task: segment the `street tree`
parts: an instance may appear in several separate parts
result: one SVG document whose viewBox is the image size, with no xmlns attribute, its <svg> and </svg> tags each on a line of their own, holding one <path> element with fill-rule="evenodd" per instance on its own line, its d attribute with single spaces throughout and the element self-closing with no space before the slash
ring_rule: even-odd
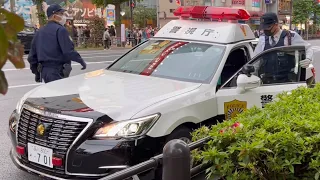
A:
<svg viewBox="0 0 320 180">
<path fill-rule="evenodd" d="M 8 89 L 8 84 L 7 80 L 3 71 L 1 70 L 8 60 L 12 63 L 13 63 L 15 67 L 21 69 L 25 67 L 25 64 L 23 60 L 24 49 L 22 44 L 18 42 L 17 37 L 17 33 L 23 30 L 24 26 L 24 21 L 21 17 L 14 13 L 8 11 L 3 8 L 0 8 L 0 93 L 5 95 Z"/>
<path fill-rule="evenodd" d="M 295 24 L 304 24 L 308 22 L 311 16 L 317 17 L 317 14 L 318 16 L 320 12 L 320 8 L 317 4 L 315 0 L 293 0 L 293 15 L 292 22 Z M 317 23 L 316 21 L 315 23 Z"/>
<path fill-rule="evenodd" d="M 104 18 L 100 18 L 99 16 L 96 16 L 92 18 L 91 17 L 89 26 L 92 27 L 91 39 L 94 46 L 97 47 L 100 45 L 98 44 L 102 44 L 103 35 L 105 27 L 104 24 Z"/>
<path fill-rule="evenodd" d="M 148 8 L 144 6 L 136 6 L 136 8 L 134 8 L 133 14 L 133 18 L 134 24 L 138 24 L 140 28 L 141 27 L 145 27 L 147 24 L 147 20 L 155 20 L 157 15 L 156 13 L 156 9 L 152 8 Z M 125 15 L 124 17 L 127 17 L 125 18 L 130 19 L 130 9 L 129 7 L 125 7 L 124 9 Z"/>
<path fill-rule="evenodd" d="M 121 36 L 121 16 L 120 11 L 121 13 L 121 7 L 120 7 L 122 3 L 130 1 L 131 3 L 131 0 L 92 0 L 92 3 L 96 5 L 98 7 L 105 7 L 109 4 L 111 4 L 115 5 L 115 14 L 116 20 L 115 27 L 116 25 L 117 38 L 119 39 Z M 140 2 L 140 0 L 135 0 L 138 2 Z"/>
</svg>

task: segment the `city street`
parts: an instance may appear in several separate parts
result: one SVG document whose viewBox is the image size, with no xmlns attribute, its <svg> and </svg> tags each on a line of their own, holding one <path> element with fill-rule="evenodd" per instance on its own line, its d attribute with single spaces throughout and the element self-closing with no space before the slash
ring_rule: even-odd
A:
<svg viewBox="0 0 320 180">
<path fill-rule="evenodd" d="M 29 68 L 29 64 L 27 61 L 27 56 L 25 56 L 26 68 L 21 70 L 15 69 L 13 65 L 9 61 L 3 69 L 5 72 L 7 79 L 9 83 L 9 89 L 8 93 L 4 96 L 0 94 L 0 115 L 1 119 L 0 124 L 0 160 L 1 158 L 0 179 L 3 180 L 39 180 L 41 179 L 18 170 L 12 162 L 9 156 L 9 151 L 11 147 L 11 143 L 7 135 L 8 123 L 8 119 L 11 113 L 15 108 L 16 104 L 21 97 L 27 92 L 32 89 L 40 85 L 34 81 L 34 76 L 31 72 Z M 79 51 L 81 55 L 87 63 L 87 69 L 82 71 L 81 69 L 81 65 L 73 62 L 73 70 L 71 76 L 77 75 L 83 73 L 99 69 L 104 68 L 113 61 L 121 55 L 128 51 L 128 49 L 114 49 L 105 51 L 103 50 L 83 51 Z M 320 46 L 320 40 L 313 40 L 309 42 L 314 46 Z"/>
</svg>

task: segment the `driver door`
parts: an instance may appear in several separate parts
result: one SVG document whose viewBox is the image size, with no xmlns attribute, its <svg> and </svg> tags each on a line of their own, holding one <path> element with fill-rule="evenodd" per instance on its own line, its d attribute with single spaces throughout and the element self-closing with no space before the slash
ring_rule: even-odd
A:
<svg viewBox="0 0 320 180">
<path fill-rule="evenodd" d="M 300 67 L 299 63 L 305 56 L 305 46 L 289 46 L 287 47 L 279 47 L 267 50 L 261 53 L 255 57 L 249 62 L 247 64 L 255 66 L 254 71 L 252 74 L 260 78 L 262 83 L 254 88 L 246 90 L 242 92 L 237 91 L 237 79 L 240 73 L 241 75 L 241 70 L 231 77 L 216 93 L 217 100 L 218 114 L 224 114 L 226 119 L 230 119 L 247 109 L 256 106 L 262 108 L 268 103 L 272 102 L 276 96 L 276 95 L 285 91 L 290 91 L 299 87 L 300 86 L 307 86 L 305 79 L 305 70 Z"/>
</svg>

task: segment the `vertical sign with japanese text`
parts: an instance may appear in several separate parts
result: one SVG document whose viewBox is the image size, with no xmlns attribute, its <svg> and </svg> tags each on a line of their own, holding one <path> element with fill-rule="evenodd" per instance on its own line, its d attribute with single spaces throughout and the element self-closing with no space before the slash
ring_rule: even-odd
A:
<svg viewBox="0 0 320 180">
<path fill-rule="evenodd" d="M 265 0 L 265 4 L 271 4 L 272 2 L 272 0 Z"/>
</svg>

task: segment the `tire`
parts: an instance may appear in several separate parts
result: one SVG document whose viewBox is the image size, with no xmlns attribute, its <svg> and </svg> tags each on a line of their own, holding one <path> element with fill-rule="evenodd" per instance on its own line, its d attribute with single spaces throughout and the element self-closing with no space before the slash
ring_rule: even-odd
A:
<svg viewBox="0 0 320 180">
<path fill-rule="evenodd" d="M 171 140 L 176 139 L 180 139 L 186 142 L 186 143 L 190 143 L 191 141 L 191 129 L 188 128 L 184 126 L 181 126 L 174 130 L 171 134 L 167 136 L 165 143 L 169 142 Z"/>
</svg>

